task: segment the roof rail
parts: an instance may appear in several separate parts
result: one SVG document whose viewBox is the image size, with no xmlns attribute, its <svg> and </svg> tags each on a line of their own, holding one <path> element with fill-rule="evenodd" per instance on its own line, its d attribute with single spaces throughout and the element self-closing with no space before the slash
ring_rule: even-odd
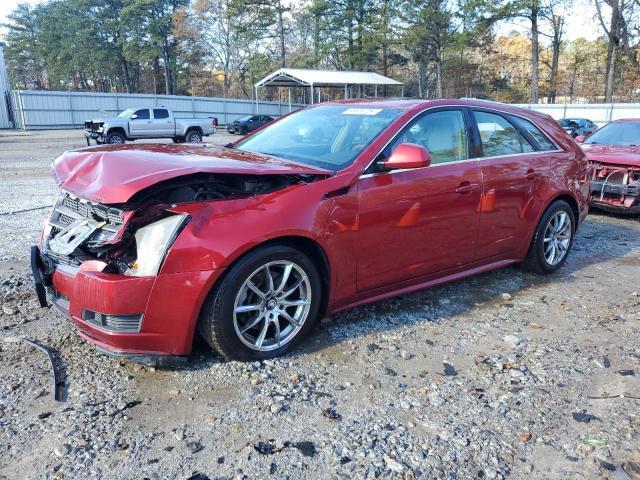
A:
<svg viewBox="0 0 640 480">
<path fill-rule="evenodd" d="M 497 101 L 486 99 L 471 97 L 460 97 L 460 100 L 469 100 L 482 102 L 493 103 L 503 103 Z"/>
</svg>

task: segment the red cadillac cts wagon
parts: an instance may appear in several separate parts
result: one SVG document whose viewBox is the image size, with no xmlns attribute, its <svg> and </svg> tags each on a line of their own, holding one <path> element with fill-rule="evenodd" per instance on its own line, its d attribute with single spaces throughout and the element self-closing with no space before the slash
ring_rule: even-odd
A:
<svg viewBox="0 0 640 480">
<path fill-rule="evenodd" d="M 92 147 L 67 152 L 55 161 L 52 172 L 62 191 L 45 227 L 39 247 L 32 248 L 32 267 L 41 302 L 54 304 L 77 325 L 81 336 L 108 354 L 131 357 L 143 362 L 159 362 L 188 356 L 197 330 L 216 351 L 228 358 L 245 360 L 272 358 L 287 351 L 311 331 L 317 317 L 520 262 L 539 273 L 555 272 L 567 258 L 577 226 L 587 213 L 589 189 L 587 160 L 577 144 L 549 116 L 492 102 L 465 100 L 379 100 L 326 103 L 297 111 L 225 147 L 206 145 L 127 145 Z"/>
</svg>

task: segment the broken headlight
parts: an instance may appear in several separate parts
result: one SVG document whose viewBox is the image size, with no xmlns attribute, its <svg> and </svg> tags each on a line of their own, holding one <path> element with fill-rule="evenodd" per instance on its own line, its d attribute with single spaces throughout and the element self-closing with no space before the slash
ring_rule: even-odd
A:
<svg viewBox="0 0 640 480">
<path fill-rule="evenodd" d="M 180 230 L 186 222 L 189 217 L 186 215 L 172 215 L 145 226 L 137 230 L 135 234 L 137 257 L 131 268 L 124 272 L 125 275 L 138 276 L 152 276 L 157 274 L 167 251 L 175 240 Z"/>
</svg>

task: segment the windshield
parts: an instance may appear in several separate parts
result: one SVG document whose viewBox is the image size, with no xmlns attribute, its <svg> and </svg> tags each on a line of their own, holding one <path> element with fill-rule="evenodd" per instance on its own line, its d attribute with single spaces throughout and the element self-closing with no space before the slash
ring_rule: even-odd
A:
<svg viewBox="0 0 640 480">
<path fill-rule="evenodd" d="M 591 144 L 617 145 L 624 146 L 636 146 L 640 145 L 640 122 L 621 122 L 619 123 L 611 123 L 605 126 L 587 138 L 586 144 Z"/>
<path fill-rule="evenodd" d="M 350 165 L 361 152 L 395 119 L 403 112 L 399 109 L 356 107 L 349 105 L 320 106 L 304 109 L 292 114 L 260 131 L 238 144 L 236 148 L 240 150 L 271 155 L 310 165 L 335 171 L 342 169 Z"/>
<path fill-rule="evenodd" d="M 127 118 L 135 112 L 135 109 L 127 109 L 120 113 L 117 117 L 120 118 Z"/>
<path fill-rule="evenodd" d="M 244 116 L 237 119 L 238 122 L 242 122 L 247 121 L 252 117 L 250 116 Z"/>
</svg>

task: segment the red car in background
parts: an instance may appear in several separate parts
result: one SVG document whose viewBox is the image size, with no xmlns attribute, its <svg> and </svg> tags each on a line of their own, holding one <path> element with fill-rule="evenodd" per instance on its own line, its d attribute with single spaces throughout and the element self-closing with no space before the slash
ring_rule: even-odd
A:
<svg viewBox="0 0 640 480">
<path fill-rule="evenodd" d="M 212 347 L 227 358 L 249 360 L 270 358 L 284 353 L 309 333 L 318 317 L 396 295 L 403 294 L 519 262 L 540 273 L 552 273 L 566 261 L 578 225 L 588 212 L 588 163 L 580 148 L 552 118 L 542 114 L 492 102 L 465 100 L 378 100 L 326 103 L 292 113 L 227 147 L 203 145 L 130 145 L 90 147 L 64 153 L 53 165 L 54 176 L 62 191 L 43 232 L 40 246 L 32 249 L 33 273 L 42 303 L 50 301 L 76 323 L 81 335 L 104 352 L 148 363 L 189 355 L 196 329 Z"/>
<path fill-rule="evenodd" d="M 640 214 L 640 119 L 624 119 L 611 122 L 587 137 L 577 137 L 576 140 L 581 143 L 593 170 L 593 175 L 591 181 L 591 205 L 599 209 L 615 213 L 632 214 Z"/>
</svg>

